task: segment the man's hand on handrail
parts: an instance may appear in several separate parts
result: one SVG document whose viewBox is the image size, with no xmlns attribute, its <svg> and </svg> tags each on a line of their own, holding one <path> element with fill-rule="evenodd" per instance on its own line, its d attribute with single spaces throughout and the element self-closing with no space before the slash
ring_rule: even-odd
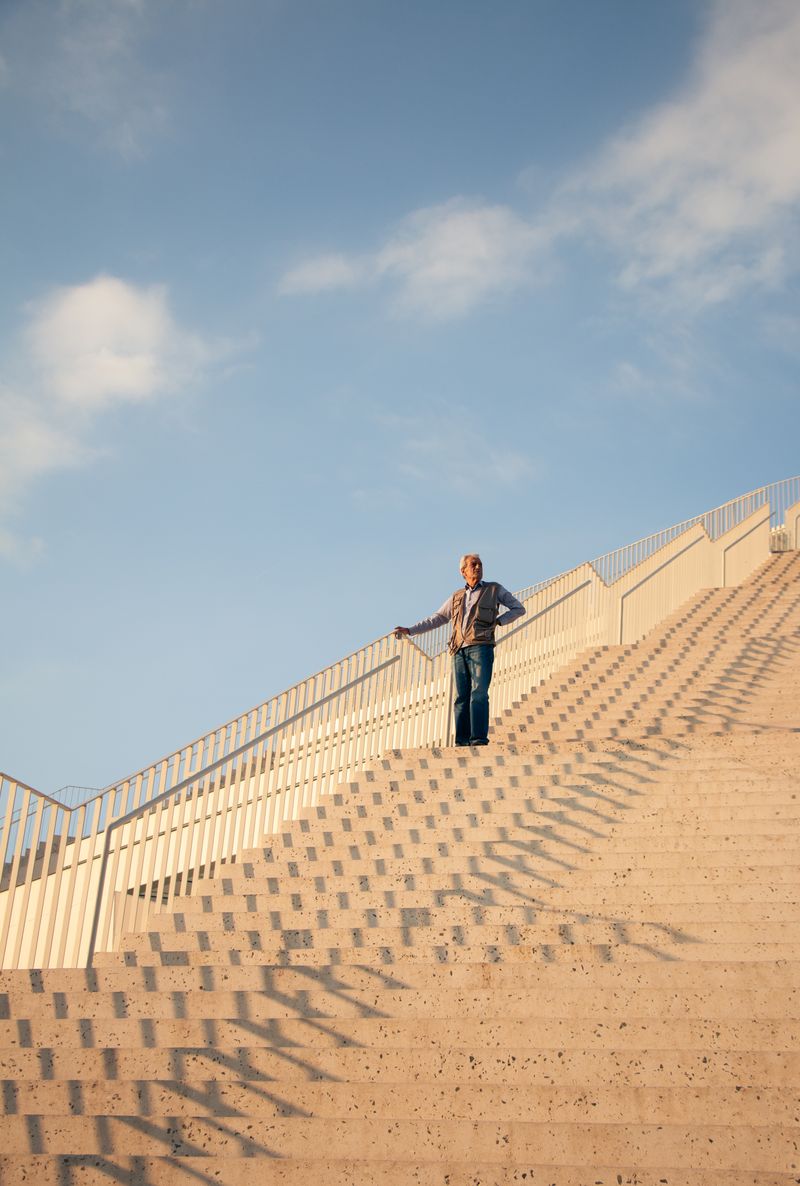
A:
<svg viewBox="0 0 800 1186">
<path fill-rule="evenodd" d="M 401 626 L 396 626 L 393 630 L 393 634 L 398 638 L 405 637 L 409 635 L 409 628 Z"/>
</svg>

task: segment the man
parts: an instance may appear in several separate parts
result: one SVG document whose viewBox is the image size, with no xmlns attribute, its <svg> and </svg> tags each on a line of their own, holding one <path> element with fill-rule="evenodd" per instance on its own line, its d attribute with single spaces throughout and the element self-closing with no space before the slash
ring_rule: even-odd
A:
<svg viewBox="0 0 800 1186">
<path fill-rule="evenodd" d="M 460 570 L 465 582 L 465 587 L 457 589 L 434 615 L 409 627 L 396 626 L 393 633 L 398 637 L 418 635 L 451 621 L 452 631 L 449 649 L 453 657 L 455 740 L 457 746 L 484 746 L 488 744 L 489 704 L 488 694 L 494 659 L 495 631 L 497 626 L 510 624 L 525 613 L 525 607 L 501 585 L 495 582 L 484 582 L 482 561 L 476 553 L 461 557 Z M 505 607 L 506 612 L 501 614 L 499 606 Z"/>
</svg>

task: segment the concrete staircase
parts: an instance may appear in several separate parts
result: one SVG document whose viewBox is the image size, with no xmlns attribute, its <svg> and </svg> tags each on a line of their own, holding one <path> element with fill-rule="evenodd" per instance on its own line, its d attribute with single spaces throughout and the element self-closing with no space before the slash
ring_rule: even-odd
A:
<svg viewBox="0 0 800 1186">
<path fill-rule="evenodd" d="M 530 693 L 497 723 L 488 750 L 394 752 L 164 915 L 83 970 L 1 973 L 0 1050 L 4 1081 L 0 1184 L 168 1186 L 193 1183 L 353 1186 L 619 1186 L 759 1186 L 800 1182 L 800 553 L 775 556 L 745 586 L 702 593 L 637 645 L 594 650 Z"/>
</svg>

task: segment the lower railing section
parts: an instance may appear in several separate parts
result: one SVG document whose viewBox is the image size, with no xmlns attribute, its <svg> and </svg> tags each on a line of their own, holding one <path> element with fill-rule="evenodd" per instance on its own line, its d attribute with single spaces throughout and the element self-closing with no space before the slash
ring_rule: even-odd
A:
<svg viewBox="0 0 800 1186">
<path fill-rule="evenodd" d="M 70 806 L 1 774 L 2 810 L 0 905 L 0 958 L 3 967 L 86 966 L 95 951 L 113 948 L 124 929 L 145 927 L 151 911 L 169 906 L 176 896 L 194 892 L 207 877 L 298 815 L 383 752 L 397 748 L 447 745 L 451 739 L 452 667 L 441 636 L 421 640 L 428 647 L 386 636 L 171 756 L 115 784 L 78 806 Z M 642 558 L 627 568 L 618 556 L 613 565 L 622 569 L 610 585 L 603 577 L 603 563 L 587 564 L 526 591 L 526 616 L 498 636 L 492 691 L 492 711 L 499 713 L 586 648 L 636 641 L 702 587 L 739 584 L 768 557 L 775 526 L 771 497 L 758 492 L 713 514 L 727 529 L 714 536 L 700 517 L 681 530 L 660 533 L 660 547 L 642 547 Z M 779 488 L 786 533 L 797 547 L 800 504 Z"/>
</svg>

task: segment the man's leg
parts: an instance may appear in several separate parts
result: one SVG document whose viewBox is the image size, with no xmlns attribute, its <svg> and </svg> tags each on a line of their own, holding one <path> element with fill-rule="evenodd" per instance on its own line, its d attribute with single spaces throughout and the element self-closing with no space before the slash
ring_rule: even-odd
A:
<svg viewBox="0 0 800 1186">
<path fill-rule="evenodd" d="M 470 745 L 488 745 L 489 705 L 489 687 L 492 675 L 494 655 L 494 647 L 486 644 L 478 644 L 465 649 L 469 669 L 471 686 L 470 707 Z"/>
<path fill-rule="evenodd" d="M 456 746 L 464 746 L 469 744 L 471 735 L 470 704 L 471 678 L 467 660 L 462 649 L 453 656 L 453 677 L 455 694 L 454 705 L 455 741 Z"/>
</svg>

